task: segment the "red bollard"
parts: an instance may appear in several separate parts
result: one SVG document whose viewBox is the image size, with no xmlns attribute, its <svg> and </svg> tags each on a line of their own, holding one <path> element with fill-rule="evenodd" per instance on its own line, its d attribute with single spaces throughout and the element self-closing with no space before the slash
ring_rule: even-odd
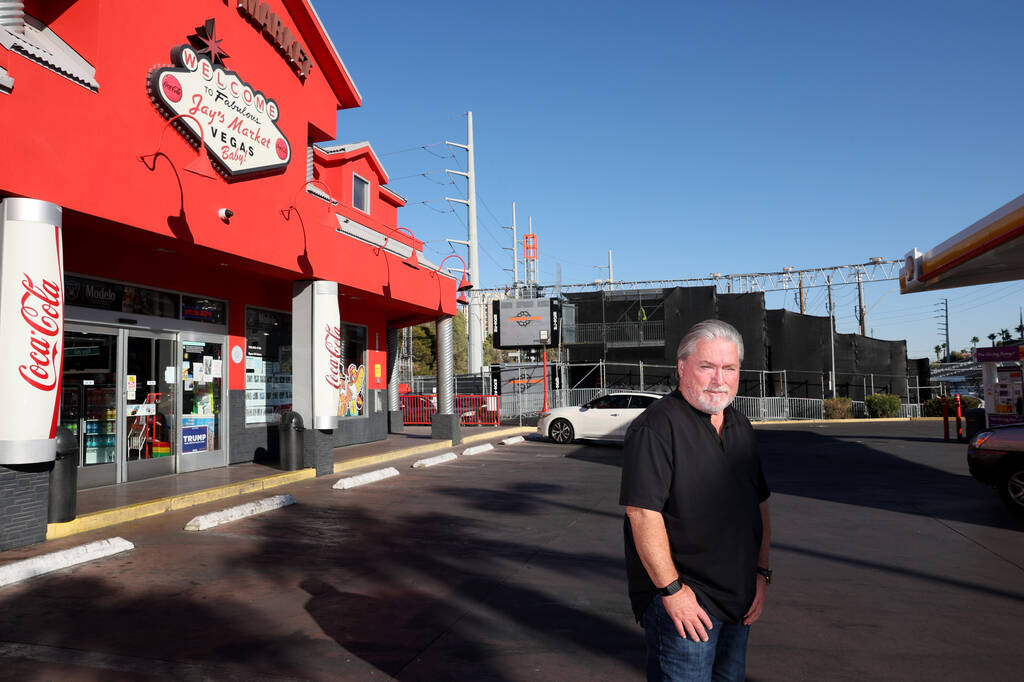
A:
<svg viewBox="0 0 1024 682">
<path fill-rule="evenodd" d="M 942 415 L 944 427 L 944 439 L 947 443 L 950 439 L 949 432 L 949 425 L 948 402 L 946 396 L 942 396 Z"/>
<path fill-rule="evenodd" d="M 956 412 L 956 425 L 958 442 L 964 439 L 964 433 L 962 425 L 961 399 L 959 394 L 956 394 L 955 398 Z"/>
</svg>

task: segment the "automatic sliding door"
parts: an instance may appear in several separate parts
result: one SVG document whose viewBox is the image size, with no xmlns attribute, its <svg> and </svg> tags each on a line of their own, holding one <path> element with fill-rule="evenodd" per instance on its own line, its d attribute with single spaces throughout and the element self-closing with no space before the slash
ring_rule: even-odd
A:
<svg viewBox="0 0 1024 682">
<path fill-rule="evenodd" d="M 126 331 L 124 395 L 124 480 L 137 480 L 174 473 L 177 448 L 175 433 L 177 374 L 177 345 L 173 335 L 130 331 Z"/>
</svg>

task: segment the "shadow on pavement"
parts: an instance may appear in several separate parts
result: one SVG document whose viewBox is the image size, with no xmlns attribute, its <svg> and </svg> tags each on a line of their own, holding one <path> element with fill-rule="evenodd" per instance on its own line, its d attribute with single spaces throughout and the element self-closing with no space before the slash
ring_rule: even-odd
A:
<svg viewBox="0 0 1024 682">
<path fill-rule="evenodd" d="M 269 635 L 274 626 L 249 606 L 227 598 L 200 603 L 179 593 L 156 591 L 130 595 L 113 581 L 57 574 L 32 581 L 31 588 L 0 600 L 0 659 L 6 671 L 31 660 L 32 679 L 46 671 L 45 679 L 191 679 L 252 680 L 255 669 L 270 677 L 300 668 L 305 653 Z M 0 671 L 0 678 L 12 679 Z"/>
<path fill-rule="evenodd" d="M 579 593 L 578 583 L 598 579 L 607 580 L 614 590 L 623 590 L 624 566 L 616 544 L 612 556 L 566 548 L 551 549 L 532 543 L 527 528 L 513 542 L 493 538 L 485 521 L 431 510 L 389 518 L 382 510 L 359 507 L 302 505 L 303 524 L 297 525 L 285 515 L 260 519 L 258 550 L 237 558 L 238 567 L 271 575 L 284 589 L 297 584 L 309 595 L 304 607 L 327 637 L 385 674 L 404 679 L 452 679 L 503 680 L 515 666 L 500 669 L 491 662 L 536 649 L 538 640 L 557 650 L 568 647 L 589 652 L 589 665 L 608 657 L 634 669 L 643 659 L 641 633 L 624 622 L 609 619 L 599 610 L 561 596 Z M 545 504 L 523 489 L 556 494 L 562 486 L 535 482 L 512 485 L 513 490 L 445 489 L 441 493 L 456 496 L 470 507 L 486 508 L 491 513 L 515 519 L 529 517 Z M 608 591 L 612 600 L 628 613 L 625 593 Z"/>
<path fill-rule="evenodd" d="M 966 446 L 954 443 L 935 453 L 936 463 L 963 467 L 964 473 L 960 475 L 915 462 L 884 450 L 884 441 L 906 441 L 915 438 L 897 432 L 892 435 L 848 433 L 836 436 L 804 428 L 788 429 L 757 429 L 757 436 L 762 462 L 769 485 L 773 492 L 943 519 L 1011 529 L 1018 529 L 1021 524 L 999 505 L 995 493 L 976 483 L 966 471 Z M 992 504 L 979 505 L 977 500 L 987 495 Z M 855 441 L 877 438 L 871 445 Z"/>
</svg>

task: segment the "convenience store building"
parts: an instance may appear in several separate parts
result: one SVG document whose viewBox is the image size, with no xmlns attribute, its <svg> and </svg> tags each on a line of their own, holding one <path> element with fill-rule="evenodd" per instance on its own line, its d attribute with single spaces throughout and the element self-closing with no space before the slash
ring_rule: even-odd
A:
<svg viewBox="0 0 1024 682">
<path fill-rule="evenodd" d="M 0 2 L 0 120 L 5 140 L 0 175 L 0 511 L 0 549 L 37 541 L 46 524 L 47 454 L 57 425 L 67 426 L 80 439 L 79 489 L 276 457 L 279 418 L 290 409 L 301 414 L 306 428 L 303 464 L 328 474 L 335 446 L 385 439 L 398 395 L 387 379 L 399 328 L 449 318 L 456 313 L 456 280 L 422 258 L 423 243 L 397 221 L 404 199 L 386 187 L 387 174 L 369 143 L 338 143 L 338 111 L 360 106 L 361 97 L 311 4 L 305 0 L 237 1 L 188 0 L 172 3 L 85 0 L 58 2 Z"/>
</svg>

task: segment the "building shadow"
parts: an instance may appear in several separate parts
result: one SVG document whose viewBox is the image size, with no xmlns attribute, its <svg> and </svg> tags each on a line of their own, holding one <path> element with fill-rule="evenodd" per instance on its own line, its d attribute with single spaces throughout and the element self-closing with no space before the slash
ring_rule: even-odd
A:
<svg viewBox="0 0 1024 682">
<path fill-rule="evenodd" d="M 35 579 L 9 596 L 0 595 L 0 660 L 5 669 L 31 671 L 30 676 L 19 679 L 154 679 L 181 680 L 185 679 L 252 680 L 254 670 L 259 670 L 269 679 L 291 676 L 311 653 L 273 636 L 275 626 L 258 611 L 234 599 L 199 601 L 174 592 L 155 589 L 136 595 L 120 588 L 116 581 L 57 574 Z"/>
<path fill-rule="evenodd" d="M 967 470 L 965 445 L 953 443 L 945 447 L 956 448 L 962 459 L 954 460 L 963 470 L 962 474 L 951 473 L 936 467 L 950 462 L 950 452 L 937 453 L 936 466 L 928 466 L 884 450 L 883 440 L 896 441 L 901 444 L 915 437 L 904 434 L 887 435 L 876 433 L 869 436 L 849 432 L 833 435 L 805 428 L 786 429 L 757 429 L 756 434 L 762 462 L 769 485 L 773 492 L 903 513 L 1009 529 L 1019 529 L 1022 524 L 1000 505 L 995 493 L 974 481 Z"/>
<path fill-rule="evenodd" d="M 302 524 L 284 515 L 269 515 L 259 523 L 260 542 L 252 553 L 238 558 L 239 566 L 266 573 L 284 586 L 299 585 L 309 596 L 304 607 L 326 635 L 344 649 L 384 673 L 400 679 L 451 679 L 496 680 L 511 679 L 495 662 L 536 646 L 538 641 L 551 648 L 587 652 L 591 668 L 611 659 L 621 671 L 625 665 L 639 674 L 643 659 L 642 634 L 634 625 L 625 594 L 625 571 L 618 540 L 621 515 L 603 512 L 614 547 L 608 554 L 581 551 L 585 543 L 552 549 L 533 542 L 526 520 L 543 508 L 565 513 L 558 502 L 533 499 L 559 490 L 546 482 L 527 482 L 501 490 L 450 488 L 439 490 L 472 510 L 499 514 L 515 527 L 524 518 L 522 534 L 509 541 L 496 538 L 488 521 L 466 515 L 429 510 L 391 518 L 364 507 L 301 505 Z M 596 601 L 608 600 L 614 613 L 579 600 L 580 584 L 594 585 Z"/>
</svg>

